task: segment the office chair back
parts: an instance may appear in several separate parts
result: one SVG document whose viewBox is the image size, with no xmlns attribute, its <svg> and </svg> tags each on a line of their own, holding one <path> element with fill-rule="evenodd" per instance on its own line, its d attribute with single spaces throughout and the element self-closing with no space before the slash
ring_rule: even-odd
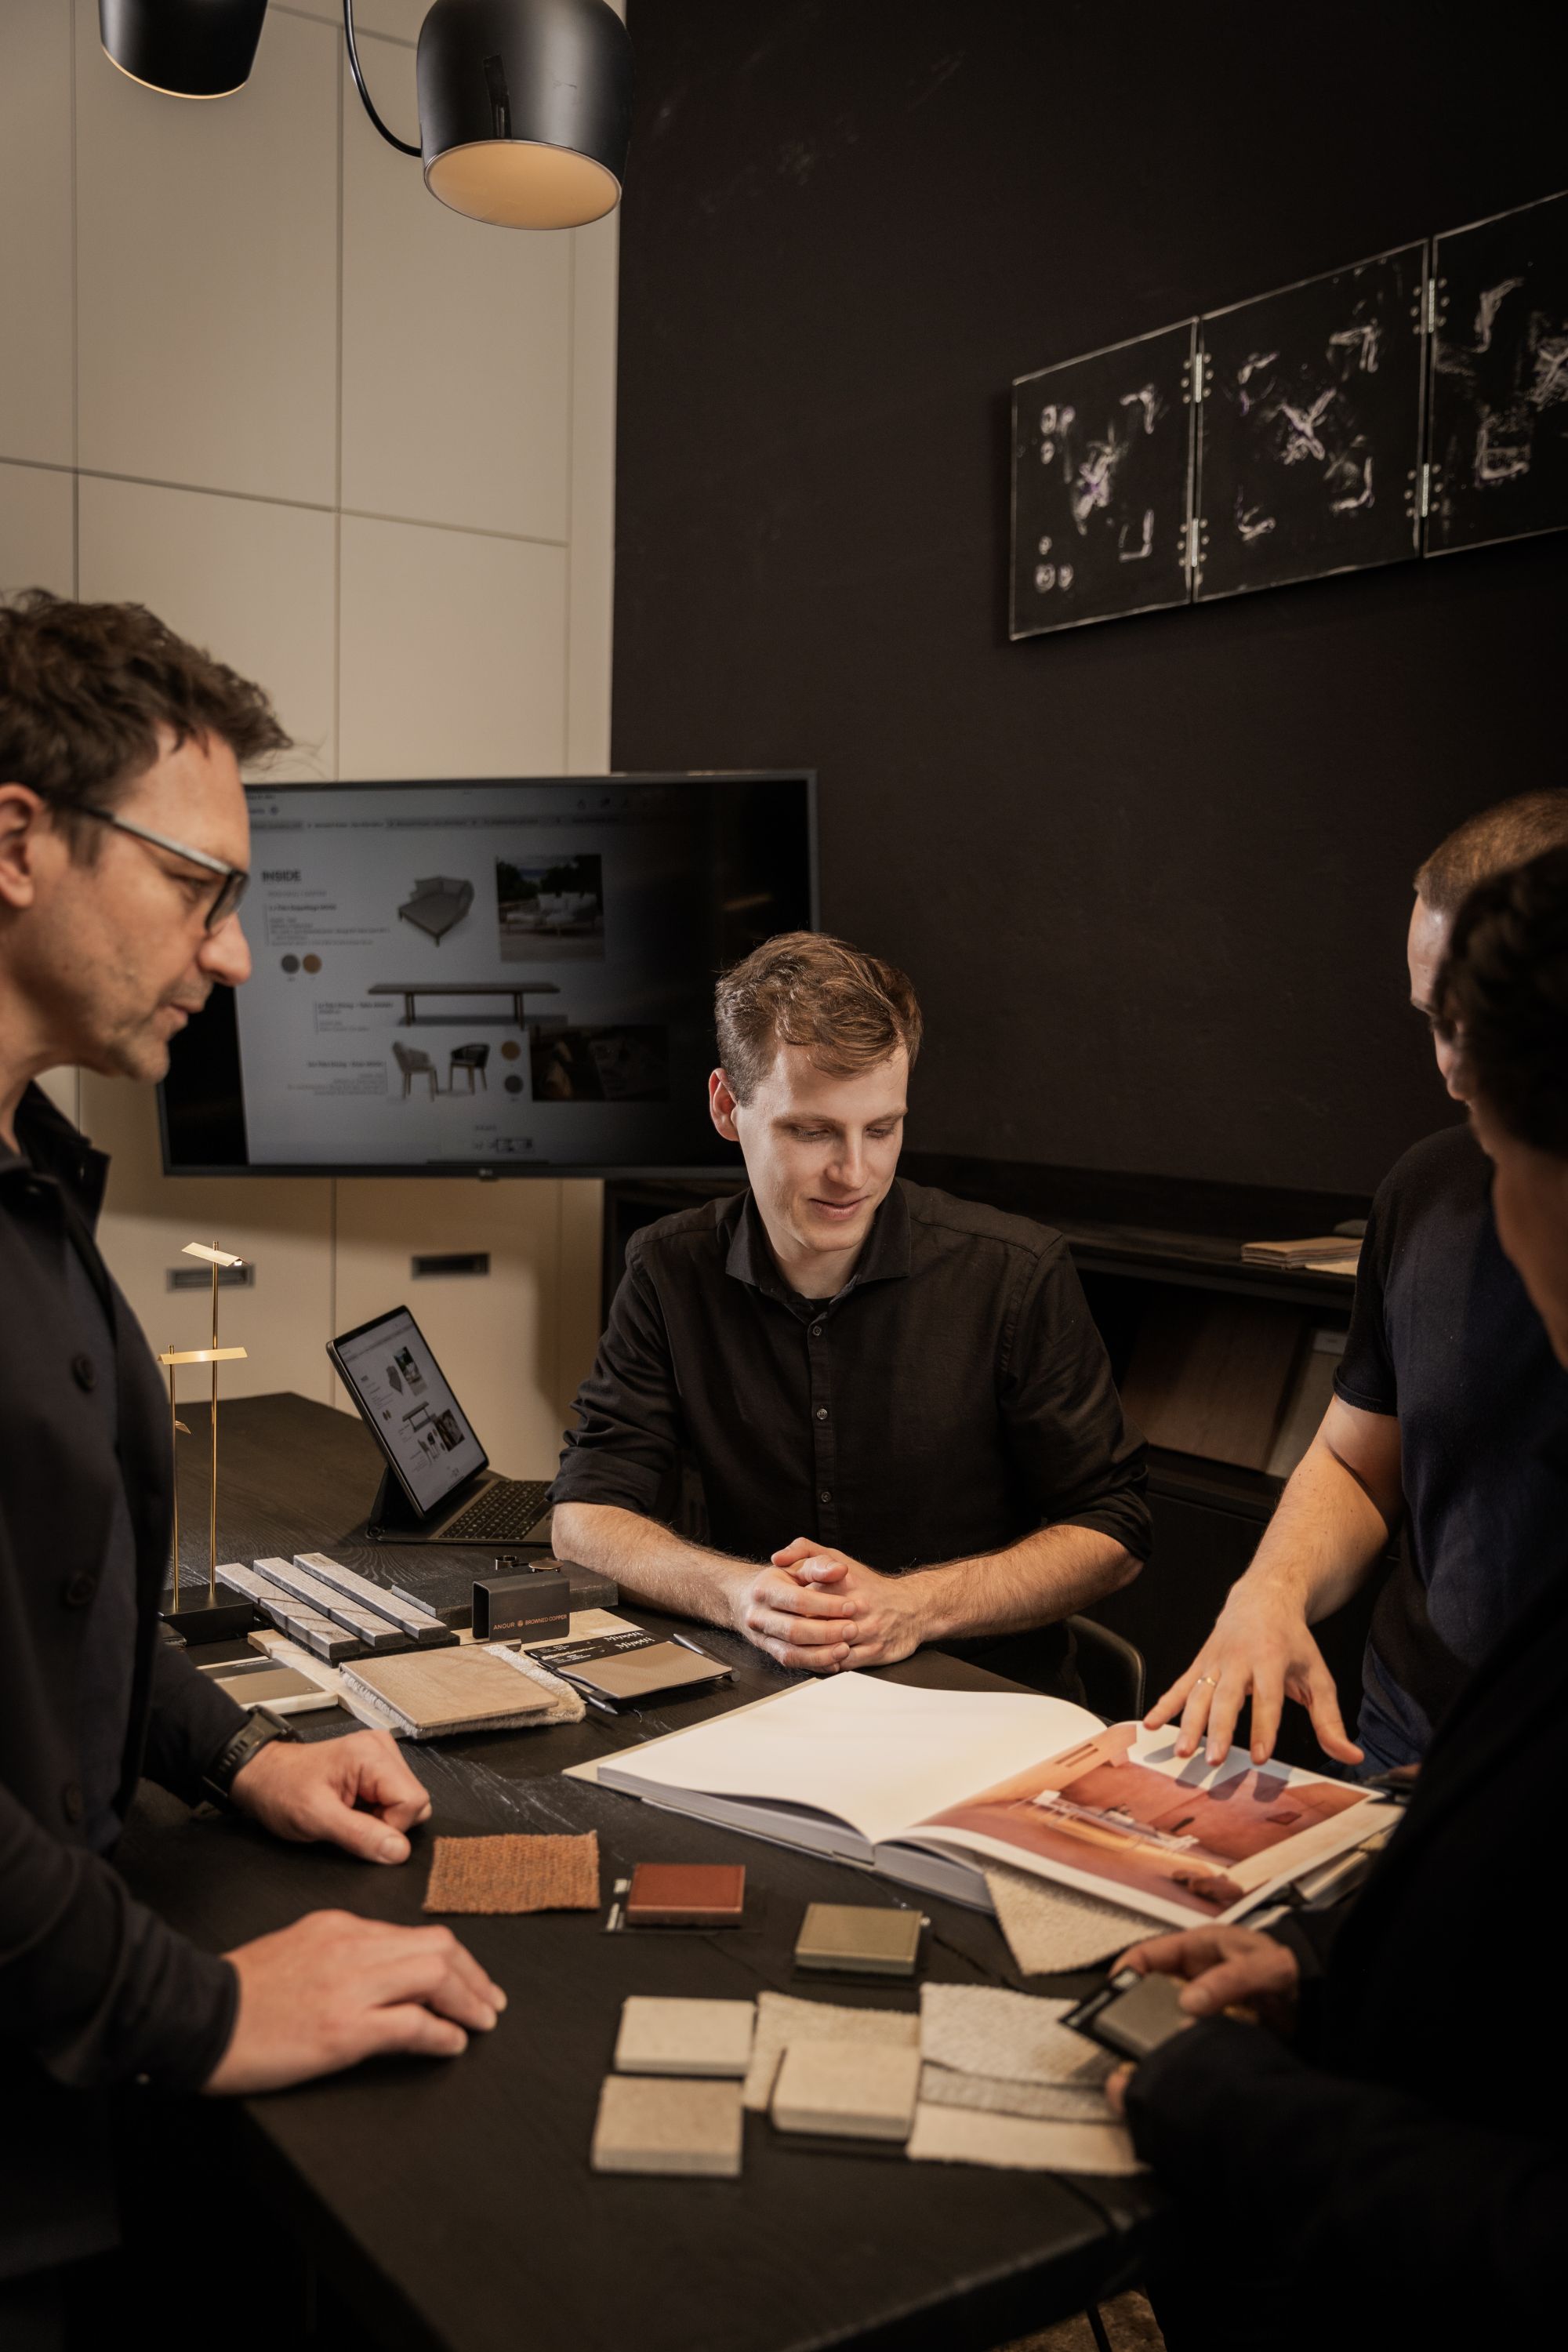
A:
<svg viewBox="0 0 1568 2352">
<path fill-rule="evenodd" d="M 1110 1722 L 1124 1722 L 1141 1717 L 1145 1708 L 1146 1670 L 1143 1655 L 1131 1642 L 1088 1617 L 1075 1614 L 1067 1621 L 1077 1647 L 1077 1664 L 1089 1706 Z"/>
</svg>

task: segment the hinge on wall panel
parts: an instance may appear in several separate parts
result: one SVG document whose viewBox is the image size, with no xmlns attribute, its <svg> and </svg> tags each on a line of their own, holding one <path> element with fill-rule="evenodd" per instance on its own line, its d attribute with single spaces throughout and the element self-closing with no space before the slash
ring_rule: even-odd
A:
<svg viewBox="0 0 1568 2352">
<path fill-rule="evenodd" d="M 1426 279 L 1426 289 L 1425 318 L 1426 331 L 1429 336 L 1436 336 L 1437 323 L 1436 280 L 1434 276 Z"/>
<path fill-rule="evenodd" d="M 1187 526 L 1188 539 L 1186 560 L 1186 567 L 1190 572 L 1195 574 L 1198 569 L 1201 523 L 1197 517 L 1190 519 Z"/>
<path fill-rule="evenodd" d="M 1421 468 L 1420 484 L 1419 512 L 1422 519 L 1426 519 L 1430 512 L 1431 466 L 1429 462 L 1424 462 Z"/>
</svg>

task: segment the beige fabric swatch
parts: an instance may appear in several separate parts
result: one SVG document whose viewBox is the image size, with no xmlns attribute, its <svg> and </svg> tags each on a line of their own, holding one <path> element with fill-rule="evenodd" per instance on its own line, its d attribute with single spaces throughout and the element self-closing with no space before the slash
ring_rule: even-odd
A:
<svg viewBox="0 0 1568 2352">
<path fill-rule="evenodd" d="M 852 2041 L 913 2047 L 919 2044 L 921 2020 L 913 2011 L 846 2006 L 764 1991 L 758 1997 L 756 2032 L 743 2093 L 745 2108 L 757 2113 L 768 2109 L 781 2059 L 789 2042 L 803 2039 Z"/>
<path fill-rule="evenodd" d="M 754 2003 L 748 2000 L 633 1996 L 625 1999 L 615 2055 L 615 2066 L 622 2072 L 661 2075 L 743 2077 L 748 2070 L 753 2038 Z"/>
<path fill-rule="evenodd" d="M 738 2178 L 742 2169 L 743 2119 L 739 2083 L 611 2074 L 603 2083 L 590 2162 L 596 2172 Z"/>
<path fill-rule="evenodd" d="M 1110 2120 L 1110 2111 L 1101 2089 L 1064 2084 L 1046 2084 L 1016 2083 L 987 2076 L 963 2074 L 928 2063 L 922 2067 L 920 2094 L 922 2102 L 1060 2122 L 1089 2122 Z"/>
<path fill-rule="evenodd" d="M 992 1865 L 984 1873 L 997 1918 L 1016 1966 L 1024 1975 L 1051 1974 L 1095 1966 L 1160 1930 L 1159 1924 L 1138 1913 L 1025 1872 Z"/>
<path fill-rule="evenodd" d="M 579 1835 L 510 1834 L 437 1838 L 423 1908 L 426 1913 L 510 1914 L 558 1910 L 595 1910 L 599 1896 L 599 1859 L 596 1832 Z"/>
<path fill-rule="evenodd" d="M 1103 2082 L 1115 2063 L 1110 2053 L 1058 2023 L 1071 2001 L 1033 1996 L 1000 1988 L 926 1983 L 921 1989 L 921 2048 L 924 2060 L 961 2073 L 1019 2083 L 1092 2087 Z"/>
<path fill-rule="evenodd" d="M 915 2124 L 905 2153 L 913 2161 L 972 2163 L 1001 2168 L 1104 2176 L 1130 2176 L 1144 2169 L 1133 2153 L 1130 2133 L 1121 2124 L 1051 2122 L 922 2103 L 916 2109 Z"/>
<path fill-rule="evenodd" d="M 771 2118 L 778 2130 L 904 2142 L 911 2127 L 920 2084 L 921 2063 L 916 2049 L 860 2040 L 850 2042 L 807 2038 L 793 2041 L 784 2053 L 772 2099 Z"/>
</svg>

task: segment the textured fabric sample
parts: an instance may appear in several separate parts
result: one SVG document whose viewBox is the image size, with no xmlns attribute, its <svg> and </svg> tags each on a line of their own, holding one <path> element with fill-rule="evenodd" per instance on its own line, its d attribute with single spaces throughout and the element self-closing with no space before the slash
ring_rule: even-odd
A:
<svg viewBox="0 0 1568 2352">
<path fill-rule="evenodd" d="M 919 2097 L 926 2104 L 970 2108 L 1052 2121 L 1090 2122 L 1109 2120 L 1111 2114 L 1101 2089 L 1067 2084 L 1045 2084 L 1016 2083 L 987 2076 L 963 2074 L 927 2063 L 922 2067 Z"/>
<path fill-rule="evenodd" d="M 510 1834 L 437 1838 L 424 1911 L 468 1914 L 508 1914 L 558 1910 L 595 1910 L 599 1900 L 599 1859 L 596 1832 L 579 1835 Z"/>
<path fill-rule="evenodd" d="M 1057 2022 L 1072 2003 L 996 1988 L 928 1983 L 921 1988 L 921 2050 L 924 2060 L 959 2072 L 1019 2083 L 1093 2086 L 1101 2084 L 1115 2063 L 1110 2054 Z"/>
<path fill-rule="evenodd" d="M 1130 2133 L 1121 2124 L 1050 2122 L 922 2103 L 919 2106 L 906 2154 L 913 2161 L 958 2162 L 1054 2172 L 1095 2175 L 1132 2175 L 1144 2169 L 1133 2153 Z"/>
<path fill-rule="evenodd" d="M 752 2000 L 633 1996 L 625 2000 L 614 2061 L 618 2071 L 646 2074 L 743 2077 L 749 2070 L 756 2011 Z"/>
<path fill-rule="evenodd" d="M 984 1874 L 998 1921 L 1017 1968 L 1024 1975 L 1047 1974 L 1092 1967 L 1161 1930 L 1159 1924 L 1138 1913 L 1021 1871 L 990 1865 Z"/>
<path fill-rule="evenodd" d="M 855 2007 L 821 2002 L 764 1991 L 758 1997 L 756 2032 L 743 2094 L 747 2109 L 759 2112 L 767 2110 L 782 2055 L 790 2041 L 809 2038 L 850 2041 L 916 2047 L 920 2040 L 921 2020 L 913 2011 Z"/>
<path fill-rule="evenodd" d="M 591 2166 L 596 2171 L 738 2178 L 742 2168 L 743 2117 L 739 2084 L 611 2074 L 603 2084 L 592 2148 Z"/>
<path fill-rule="evenodd" d="M 780 2130 L 905 2141 L 912 2125 L 921 2071 L 917 2049 L 860 2040 L 845 2042 L 810 2039 L 794 2041 L 784 2053 L 770 2106 L 773 2122 Z"/>
</svg>

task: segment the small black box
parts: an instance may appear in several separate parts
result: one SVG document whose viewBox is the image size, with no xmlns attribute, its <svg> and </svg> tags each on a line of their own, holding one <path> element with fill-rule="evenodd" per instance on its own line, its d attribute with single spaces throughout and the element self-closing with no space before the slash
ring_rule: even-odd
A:
<svg viewBox="0 0 1568 2352">
<path fill-rule="evenodd" d="M 495 1573 L 473 1580 L 472 1632 L 475 1642 L 542 1641 L 570 1634 L 571 1589 L 569 1579 L 559 1571 Z"/>
</svg>

